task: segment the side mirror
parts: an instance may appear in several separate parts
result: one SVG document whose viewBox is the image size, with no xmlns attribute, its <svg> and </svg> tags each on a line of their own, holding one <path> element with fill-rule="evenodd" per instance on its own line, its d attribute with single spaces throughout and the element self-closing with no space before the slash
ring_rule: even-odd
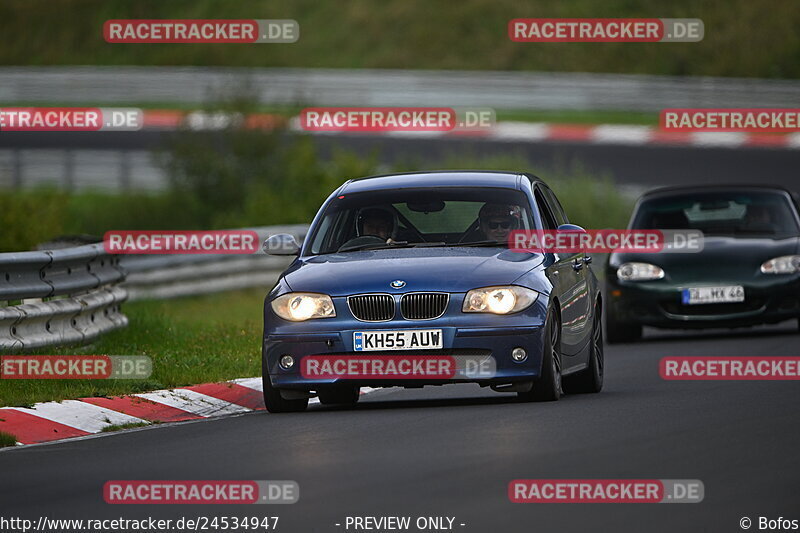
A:
<svg viewBox="0 0 800 533">
<path fill-rule="evenodd" d="M 289 234 L 277 234 L 271 236 L 264 241 L 263 246 L 264 252 L 271 255 L 282 256 L 294 256 L 299 254 L 300 246 L 294 236 Z"/>
<path fill-rule="evenodd" d="M 586 233 L 586 230 L 580 226 L 573 224 L 563 224 L 559 226 L 558 225 L 557 231 L 564 231 L 579 232 Z"/>
<path fill-rule="evenodd" d="M 587 233 L 583 227 L 573 224 L 563 224 L 558 227 L 557 232 L 579 233 Z M 582 262 L 578 259 L 576 259 L 572 266 L 574 270 L 578 271 L 582 268 L 584 264 L 588 264 L 592 262 L 591 256 L 586 255 L 585 250 L 582 250 L 583 258 Z"/>
</svg>

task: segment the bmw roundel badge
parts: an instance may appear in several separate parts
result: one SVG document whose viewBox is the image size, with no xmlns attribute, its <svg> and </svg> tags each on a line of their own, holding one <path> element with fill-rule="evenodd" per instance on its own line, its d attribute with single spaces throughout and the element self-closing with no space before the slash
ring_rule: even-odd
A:
<svg viewBox="0 0 800 533">
<path fill-rule="evenodd" d="M 406 282 L 402 280 L 395 280 L 390 283 L 391 287 L 395 289 L 399 289 L 403 288 L 406 284 Z"/>
</svg>

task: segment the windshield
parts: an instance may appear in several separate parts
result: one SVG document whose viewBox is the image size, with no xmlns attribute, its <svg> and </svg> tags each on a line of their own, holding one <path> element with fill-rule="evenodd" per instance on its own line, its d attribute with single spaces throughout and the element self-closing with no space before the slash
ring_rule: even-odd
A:
<svg viewBox="0 0 800 533">
<path fill-rule="evenodd" d="M 528 203 L 524 194 L 515 190 L 495 188 L 426 188 L 422 189 L 398 189 L 346 194 L 335 199 L 328 205 L 311 239 L 310 254 L 319 254 L 351 252 L 360 250 L 396 247 L 481 246 L 507 247 L 509 233 L 514 229 L 533 229 Z"/>
<path fill-rule="evenodd" d="M 774 237 L 794 235 L 798 233 L 798 227 L 791 204 L 783 194 L 768 192 L 736 191 L 716 191 L 672 196 L 645 201 L 642 203 L 632 224 L 632 229 L 687 229 L 700 230 L 709 235 L 738 236 L 767 236 Z"/>
</svg>

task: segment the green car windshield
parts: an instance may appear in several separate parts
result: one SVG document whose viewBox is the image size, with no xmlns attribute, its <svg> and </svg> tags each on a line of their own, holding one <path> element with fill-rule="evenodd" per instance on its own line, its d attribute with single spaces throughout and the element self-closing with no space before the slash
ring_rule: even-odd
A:
<svg viewBox="0 0 800 533">
<path fill-rule="evenodd" d="M 712 192 L 696 192 L 658 197 L 642 202 L 631 225 L 631 229 L 663 229 L 680 230 L 684 229 L 701 230 L 707 235 L 714 235 L 740 237 L 763 236 L 775 238 L 798 235 L 798 223 L 795 209 L 786 196 L 782 193 L 746 191 L 714 191 Z"/>
</svg>

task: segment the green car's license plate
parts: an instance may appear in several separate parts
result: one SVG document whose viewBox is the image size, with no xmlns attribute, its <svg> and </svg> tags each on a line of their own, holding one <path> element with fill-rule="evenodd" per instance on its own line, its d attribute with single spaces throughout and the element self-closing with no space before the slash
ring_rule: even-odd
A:
<svg viewBox="0 0 800 533">
<path fill-rule="evenodd" d="M 682 294 L 682 303 L 685 305 L 710 304 L 719 303 L 730 303 L 743 302 L 745 299 L 743 286 L 734 286 L 696 287 L 683 289 Z"/>
</svg>

